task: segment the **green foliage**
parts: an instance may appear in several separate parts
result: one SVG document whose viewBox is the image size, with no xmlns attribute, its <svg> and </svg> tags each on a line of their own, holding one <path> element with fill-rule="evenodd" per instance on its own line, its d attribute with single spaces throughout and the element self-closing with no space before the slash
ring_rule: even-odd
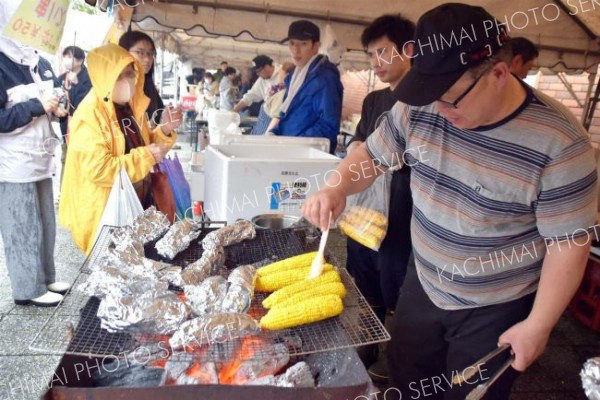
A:
<svg viewBox="0 0 600 400">
<path fill-rule="evenodd" d="M 91 15 L 95 15 L 96 13 L 96 8 L 86 4 L 84 0 L 72 0 L 71 3 L 71 8 L 74 10 L 86 13 Z"/>
</svg>

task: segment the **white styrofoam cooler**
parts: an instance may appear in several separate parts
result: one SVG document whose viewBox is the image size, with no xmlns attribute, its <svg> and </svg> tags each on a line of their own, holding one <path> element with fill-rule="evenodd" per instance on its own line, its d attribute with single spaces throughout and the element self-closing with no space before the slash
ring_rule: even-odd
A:
<svg viewBox="0 0 600 400">
<path fill-rule="evenodd" d="M 231 223 L 239 218 L 250 219 L 254 216 L 267 213 L 280 213 L 300 216 L 300 207 L 307 197 L 315 193 L 324 186 L 326 180 L 335 169 L 340 160 L 339 158 L 309 146 L 271 144 L 255 145 L 211 145 L 206 148 L 204 168 L 205 179 L 204 210 L 210 219 Z"/>
</svg>

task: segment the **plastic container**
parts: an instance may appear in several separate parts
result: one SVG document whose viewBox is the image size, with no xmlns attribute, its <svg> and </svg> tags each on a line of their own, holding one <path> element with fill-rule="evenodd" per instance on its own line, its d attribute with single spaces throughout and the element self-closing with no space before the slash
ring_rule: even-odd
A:
<svg viewBox="0 0 600 400">
<path fill-rule="evenodd" d="M 250 220 L 257 215 L 266 214 L 283 214 L 293 216 L 301 216 L 300 207 L 308 197 L 323 187 L 326 180 L 336 167 L 340 159 L 334 156 L 307 146 L 263 145 L 229 145 L 215 146 L 211 144 L 206 149 L 204 166 L 205 182 L 204 211 L 211 220 L 233 222 L 239 218 Z"/>
</svg>

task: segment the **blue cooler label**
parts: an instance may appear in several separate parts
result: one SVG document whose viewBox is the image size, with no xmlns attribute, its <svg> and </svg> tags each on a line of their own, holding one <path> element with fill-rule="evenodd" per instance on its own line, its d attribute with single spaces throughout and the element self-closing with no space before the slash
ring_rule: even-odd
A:
<svg viewBox="0 0 600 400">
<path fill-rule="evenodd" d="M 273 182 L 272 185 L 272 189 L 270 199 L 270 208 L 271 210 L 275 210 L 279 209 L 279 205 L 278 194 L 280 190 L 281 184 L 278 182 Z"/>
</svg>

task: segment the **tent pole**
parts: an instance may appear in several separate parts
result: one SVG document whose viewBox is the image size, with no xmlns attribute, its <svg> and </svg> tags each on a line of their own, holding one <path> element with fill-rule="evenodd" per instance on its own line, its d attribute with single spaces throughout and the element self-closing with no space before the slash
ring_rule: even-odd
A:
<svg viewBox="0 0 600 400">
<path fill-rule="evenodd" d="M 582 115 L 582 123 L 585 129 L 589 131 L 590 126 L 593 119 L 597 104 L 600 99 L 600 82 L 596 82 L 596 79 L 598 75 L 597 73 L 593 73 L 588 76 L 589 82 L 588 93 L 585 106 L 584 111 Z M 596 88 L 592 98 L 591 96 L 592 90 L 595 81 L 596 83 Z"/>
</svg>

